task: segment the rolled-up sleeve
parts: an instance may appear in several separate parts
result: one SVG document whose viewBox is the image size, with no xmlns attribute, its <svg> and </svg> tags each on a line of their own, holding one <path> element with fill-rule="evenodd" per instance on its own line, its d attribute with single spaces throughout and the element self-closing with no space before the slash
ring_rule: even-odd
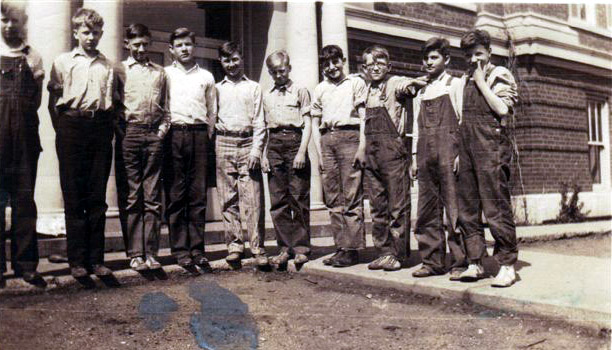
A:
<svg viewBox="0 0 612 350">
<path fill-rule="evenodd" d="M 314 117 L 321 117 L 322 115 L 322 105 L 321 98 L 322 96 L 321 85 L 317 85 L 315 88 L 314 93 L 314 99 L 311 105 L 310 112 L 311 116 Z"/>
<path fill-rule="evenodd" d="M 311 109 L 311 98 L 310 93 L 307 88 L 300 88 L 298 91 L 298 99 L 300 106 L 300 114 L 302 117 L 310 113 Z"/>
<path fill-rule="evenodd" d="M 518 92 L 517 85 L 513 76 L 511 72 L 507 69 L 503 67 L 498 66 L 492 73 L 489 82 L 489 86 L 491 87 L 494 94 L 503 100 L 503 102 L 507 105 L 509 109 L 513 110 L 514 106 L 518 103 Z"/>
<path fill-rule="evenodd" d="M 354 78 L 353 80 L 354 98 L 353 103 L 353 107 L 356 108 L 360 106 L 361 105 L 365 105 L 367 97 L 367 91 L 366 84 L 364 80 L 360 78 Z"/>
</svg>

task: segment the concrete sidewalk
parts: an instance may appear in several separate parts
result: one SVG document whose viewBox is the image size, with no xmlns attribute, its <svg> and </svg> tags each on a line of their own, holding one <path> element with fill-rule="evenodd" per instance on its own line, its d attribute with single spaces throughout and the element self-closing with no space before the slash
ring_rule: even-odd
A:
<svg viewBox="0 0 612 350">
<path fill-rule="evenodd" d="M 334 251 L 333 239 L 329 237 L 312 238 L 313 251 L 312 260 L 301 268 L 299 272 L 343 280 L 350 279 L 366 285 L 391 288 L 407 292 L 430 295 L 448 299 L 460 299 L 502 310 L 561 320 L 569 323 L 596 329 L 610 329 L 610 304 L 611 259 L 582 256 L 571 256 L 530 251 L 526 249 L 520 252 L 517 272 L 520 280 L 510 288 L 498 289 L 490 287 L 491 278 L 474 283 L 450 282 L 447 275 L 420 279 L 413 278 L 411 274 L 418 266 L 419 262 L 416 242 L 411 234 L 411 257 L 407 263 L 408 267 L 396 272 L 368 271 L 366 264 L 375 257 L 371 236 L 367 236 L 367 249 L 360 254 L 362 264 L 342 269 L 327 267 L 322 264 L 322 259 Z M 519 229 L 518 236 L 530 240 L 565 237 L 593 233 L 610 232 L 610 221 L 580 224 L 537 226 Z M 68 264 L 52 264 L 42 258 L 39 267 L 49 285 L 47 290 L 60 288 L 77 283 L 69 274 Z M 139 274 L 129 269 L 128 260 L 123 252 L 106 253 L 106 264 L 114 270 L 118 281 L 125 283 L 130 279 L 138 278 Z M 15 279 L 8 275 L 7 286 L 0 290 L 0 298 L 15 294 L 38 293 L 45 291 L 33 287 L 19 279 Z M 207 245 L 207 255 L 214 270 L 230 269 L 224 259 L 227 253 L 224 244 Z M 168 249 L 163 249 L 160 254 L 165 274 L 186 273 L 175 264 Z M 486 259 L 485 266 L 487 273 L 494 275 L 498 268 L 492 259 Z M 274 254 L 277 250 L 274 242 L 268 240 L 269 253 Z M 243 260 L 243 266 L 253 266 L 253 258 Z M 296 271 L 294 266 L 290 264 L 291 271 Z M 101 284 L 94 276 L 96 283 Z"/>
</svg>

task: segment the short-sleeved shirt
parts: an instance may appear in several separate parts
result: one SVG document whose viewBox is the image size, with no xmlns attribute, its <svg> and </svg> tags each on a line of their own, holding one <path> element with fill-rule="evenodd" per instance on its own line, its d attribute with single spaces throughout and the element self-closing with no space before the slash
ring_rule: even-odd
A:
<svg viewBox="0 0 612 350">
<path fill-rule="evenodd" d="M 148 60 L 142 63 L 137 61 L 134 58 L 130 57 L 122 63 L 117 71 L 120 102 L 119 110 L 120 117 L 130 124 L 155 124 L 159 123 L 159 131 L 165 134 L 170 126 L 170 113 L 168 107 L 168 94 L 166 74 L 163 67 Z"/>
<path fill-rule="evenodd" d="M 264 94 L 263 101 L 264 114 L 266 123 L 268 129 L 283 127 L 304 128 L 304 118 L 308 116 L 310 112 L 311 98 L 308 89 L 297 84 L 289 80 L 285 85 L 279 86 L 275 86 Z"/>
<path fill-rule="evenodd" d="M 239 132 L 253 132 L 253 143 L 250 155 L 260 158 L 264 146 L 266 125 L 263 113 L 261 88 L 258 83 L 251 80 L 243 75 L 236 83 L 226 77 L 220 82 L 216 84 L 218 100 L 218 115 L 215 129 L 220 131 Z"/>
<path fill-rule="evenodd" d="M 389 115 L 400 135 L 405 132 L 407 112 L 405 105 L 406 101 L 404 99 L 414 94 L 414 89 L 411 85 L 411 79 L 406 77 L 392 76 L 388 76 L 379 84 L 375 85 L 371 83 L 367 83 L 367 93 L 366 108 L 381 107 L 385 107 Z"/>
<path fill-rule="evenodd" d="M 336 83 L 326 79 L 317 85 L 314 91 L 314 99 L 311 108 L 311 117 L 321 117 L 320 129 L 333 128 L 343 126 L 359 125 L 360 121 L 357 107 L 365 104 L 366 96 L 366 85 L 363 79 L 352 76 L 348 76 Z"/>
<path fill-rule="evenodd" d="M 178 62 L 173 62 L 172 65 L 165 67 L 166 76 L 168 80 L 170 105 L 171 121 L 174 124 L 201 124 L 214 125 L 216 117 L 216 94 L 214 77 L 210 72 L 196 65 L 186 72 Z"/>
<path fill-rule="evenodd" d="M 485 80 L 488 85 L 496 96 L 502 99 L 509 109 L 511 114 L 514 106 L 518 101 L 518 91 L 514 76 L 512 74 L 507 68 L 500 66 L 495 66 L 489 62 L 484 69 L 485 73 Z M 463 90 L 465 86 L 470 78 L 467 74 L 461 77 L 461 83 L 459 88 L 458 113 L 462 114 L 463 104 Z"/>
<path fill-rule="evenodd" d="M 107 111 L 112 108 L 115 76 L 113 64 L 104 55 L 99 52 L 93 57 L 89 56 L 78 46 L 70 52 L 64 53 L 57 57 L 53 63 L 49 85 L 49 90 L 59 95 L 56 106 L 84 111 Z"/>
<path fill-rule="evenodd" d="M 43 79 L 45 74 L 43 66 L 43 62 L 41 57 L 39 53 L 26 43 L 22 43 L 19 47 L 13 48 L 6 45 L 3 40 L 0 40 L 0 55 L 7 57 L 19 57 L 24 56 L 29 67 L 33 75 L 35 80 Z"/>
</svg>

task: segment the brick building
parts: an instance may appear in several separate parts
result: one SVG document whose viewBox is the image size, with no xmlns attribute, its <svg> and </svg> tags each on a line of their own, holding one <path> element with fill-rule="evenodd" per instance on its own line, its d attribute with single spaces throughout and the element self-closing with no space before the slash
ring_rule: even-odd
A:
<svg viewBox="0 0 612 350">
<path fill-rule="evenodd" d="M 97 9 L 105 19 L 104 35 L 99 48 L 111 59 L 122 60 L 127 53 L 122 46 L 124 29 L 129 23 L 140 22 L 149 26 L 153 31 L 152 60 L 165 65 L 172 62 L 166 46 L 169 33 L 177 27 L 186 26 L 197 33 L 196 54 L 199 65 L 210 69 L 218 80 L 223 76 L 216 61 L 218 44 L 226 40 L 239 40 L 244 47 L 247 75 L 262 84 L 263 89 L 273 86 L 263 64 L 266 55 L 279 48 L 287 49 L 292 58 L 293 78 L 312 89 L 320 81 L 317 53 L 322 44 L 338 44 L 347 52 L 351 72 L 357 71 L 361 61 L 360 52 L 369 45 L 380 44 L 390 49 L 394 73 L 411 76 L 421 75 L 420 45 L 431 36 L 445 36 L 453 45 L 451 71 L 458 76 L 465 67 L 459 47 L 460 36 L 468 29 L 476 27 L 488 30 L 493 37 L 493 62 L 511 67 L 519 83 L 522 103 L 517 109 L 515 135 L 519 158 L 515 163 L 513 186 L 519 221 L 527 213 L 531 222 L 541 222 L 555 217 L 559 207 L 559 186 L 562 181 L 577 181 L 583 192 L 580 197 L 591 216 L 607 216 L 611 215 L 610 135 L 609 108 L 612 80 L 612 5 L 580 4 L 511 4 L 373 3 L 342 3 L 334 2 L 312 3 L 183 1 L 179 2 L 127 0 L 121 1 L 70 1 L 38 2 L 29 0 L 29 41 L 42 55 L 48 73 L 53 59 L 60 53 L 71 49 L 70 17 L 79 6 Z M 36 197 L 40 212 L 39 231 L 52 233 L 62 231 L 62 204 L 54 142 L 55 138 L 46 109 L 46 90 L 42 100 L 40 133 L 45 151 L 41 155 Z M 312 209 L 322 209 L 319 175 L 313 170 Z M 113 177 L 108 190 L 109 215 L 116 215 L 116 196 Z M 212 199 L 208 218 L 213 220 L 220 217 Z"/>
</svg>

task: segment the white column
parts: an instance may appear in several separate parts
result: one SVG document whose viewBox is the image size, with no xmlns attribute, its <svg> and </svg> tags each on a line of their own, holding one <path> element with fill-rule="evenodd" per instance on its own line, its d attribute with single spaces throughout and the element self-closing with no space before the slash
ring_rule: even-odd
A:
<svg viewBox="0 0 612 350">
<path fill-rule="evenodd" d="M 345 74 L 349 74 L 347 27 L 344 3 L 340 2 L 324 1 L 322 4 L 321 32 L 322 36 L 322 45 L 324 46 L 333 44 L 338 46 L 343 50 L 344 56 L 348 59 L 344 68 Z"/>
<path fill-rule="evenodd" d="M 43 150 L 39 159 L 35 196 L 38 212 L 37 232 L 52 234 L 65 233 L 65 223 L 63 213 L 63 203 L 59 177 L 59 165 L 55 147 L 55 134 L 47 108 L 48 104 L 49 94 L 46 89 L 53 60 L 60 54 L 70 50 L 72 32 L 71 27 L 71 2 L 67 0 L 59 0 L 51 2 L 41 1 L 29 1 L 28 6 L 28 42 L 43 58 L 45 77 L 43 84 L 42 102 L 38 112 L 40 121 L 39 132 Z"/>
<path fill-rule="evenodd" d="M 110 1 L 106 0 L 85 0 L 82 7 L 92 9 L 101 15 L 104 20 L 103 35 L 99 44 L 98 49 L 109 59 L 114 62 L 120 62 L 122 59 L 124 26 L 123 19 L 123 0 Z M 109 207 L 107 216 L 114 216 L 118 215 L 117 193 L 114 170 L 114 164 L 113 164 L 107 187 L 106 201 Z"/>
<path fill-rule="evenodd" d="M 315 2 L 287 2 L 286 32 L 287 50 L 290 57 L 292 68 L 291 77 L 295 81 L 307 87 L 312 94 L 319 81 L 319 74 L 317 40 L 316 11 Z M 318 169 L 318 160 L 312 139 L 309 145 L 309 150 L 312 168 L 311 174 L 311 207 L 316 208 L 320 208 L 324 207 L 322 199 L 322 189 L 320 175 Z"/>
</svg>

